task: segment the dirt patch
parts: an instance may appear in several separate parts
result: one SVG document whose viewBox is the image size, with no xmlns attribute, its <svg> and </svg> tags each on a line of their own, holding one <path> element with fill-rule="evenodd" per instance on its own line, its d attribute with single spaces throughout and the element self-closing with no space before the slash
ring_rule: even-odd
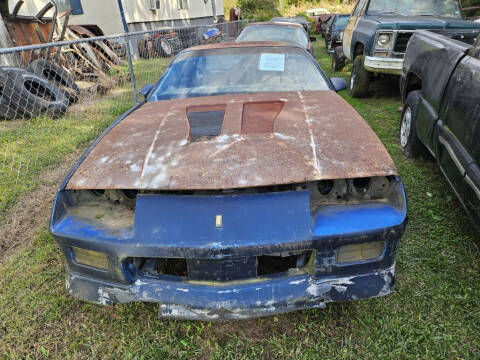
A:
<svg viewBox="0 0 480 360">
<path fill-rule="evenodd" d="M 0 264 L 4 262 L 20 251 L 31 246 L 35 235 L 43 229 L 47 227 L 55 195 L 61 182 L 80 155 L 83 150 L 77 150 L 64 159 L 61 163 L 39 175 L 38 185 L 35 190 L 20 197 L 18 201 L 14 207 L 8 211 L 4 219 L 0 225 Z"/>
</svg>

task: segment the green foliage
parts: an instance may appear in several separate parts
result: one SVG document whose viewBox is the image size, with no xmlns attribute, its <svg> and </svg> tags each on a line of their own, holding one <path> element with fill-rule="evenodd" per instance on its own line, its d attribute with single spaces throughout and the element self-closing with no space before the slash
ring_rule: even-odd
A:
<svg viewBox="0 0 480 360">
<path fill-rule="evenodd" d="M 269 20 L 273 17 L 281 15 L 278 9 L 278 4 L 277 0 L 238 0 L 237 3 L 241 9 L 243 14 L 243 17 L 249 19 L 253 19 L 257 21 L 265 21 Z"/>
</svg>

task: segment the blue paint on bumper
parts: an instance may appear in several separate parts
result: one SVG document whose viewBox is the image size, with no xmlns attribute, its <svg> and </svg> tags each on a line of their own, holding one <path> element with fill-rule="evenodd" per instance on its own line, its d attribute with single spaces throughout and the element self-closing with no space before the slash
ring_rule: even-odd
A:
<svg viewBox="0 0 480 360">
<path fill-rule="evenodd" d="M 110 229 L 99 226 L 69 211 L 75 204 L 68 191 L 60 191 L 55 202 L 50 229 L 67 259 L 67 286 L 71 294 L 82 300 L 105 305 L 138 301 L 160 303 L 160 316 L 186 319 L 209 320 L 237 319 L 268 315 L 296 310 L 322 307 L 329 302 L 357 300 L 387 295 L 392 292 L 395 284 L 395 257 L 397 248 L 406 226 L 406 197 L 401 181 L 397 177 L 395 195 L 387 201 L 373 201 L 351 204 L 319 206 L 311 215 L 308 193 L 304 191 L 234 196 L 188 196 L 138 195 L 134 225 L 130 228 Z M 169 275 L 154 276 L 131 268 L 130 258 L 184 258 L 190 260 L 226 262 L 254 267 L 259 257 L 302 252 L 310 253 L 311 259 L 303 268 L 265 275 L 238 277 L 233 281 L 209 281 Z M 337 251 L 342 246 L 370 242 L 382 242 L 386 245 L 380 257 L 371 260 L 343 264 L 337 262 Z M 107 255 L 109 266 L 108 272 L 77 263 L 72 255 L 72 246 L 101 252 Z M 216 228 L 214 218 L 219 213 L 224 215 L 223 228 Z M 217 271 L 226 267 L 211 266 Z"/>
<path fill-rule="evenodd" d="M 393 291 L 395 284 L 395 265 L 387 269 L 348 277 L 333 277 L 322 279 L 315 279 L 307 274 L 243 284 L 234 284 L 226 286 L 213 286 L 155 280 L 137 280 L 135 284 L 127 286 L 120 286 L 84 277 L 67 272 L 67 287 L 72 294 L 77 294 L 83 300 L 108 305 L 138 301 L 160 303 L 160 317 L 190 320 L 231 320 L 265 316 L 304 309 L 323 308 L 329 302 L 357 300 L 388 295 Z"/>
</svg>

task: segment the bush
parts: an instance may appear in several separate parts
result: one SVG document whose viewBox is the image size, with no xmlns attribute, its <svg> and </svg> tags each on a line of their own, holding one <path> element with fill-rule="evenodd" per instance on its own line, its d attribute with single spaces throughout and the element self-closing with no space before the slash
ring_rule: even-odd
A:
<svg viewBox="0 0 480 360">
<path fill-rule="evenodd" d="M 264 21 L 269 20 L 273 17 L 281 15 L 278 10 L 278 4 L 277 0 L 238 0 L 237 4 L 241 8 L 244 18 L 252 18 L 258 21 Z"/>
</svg>

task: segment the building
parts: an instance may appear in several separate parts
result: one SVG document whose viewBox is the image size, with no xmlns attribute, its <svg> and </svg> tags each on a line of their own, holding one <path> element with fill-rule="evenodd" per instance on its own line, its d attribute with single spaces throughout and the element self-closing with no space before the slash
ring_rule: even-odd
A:
<svg viewBox="0 0 480 360">
<path fill-rule="evenodd" d="M 122 0 L 125 16 L 129 31 L 151 30 L 166 27 L 211 24 L 216 20 L 223 19 L 224 13 L 223 0 Z M 118 0 L 55 0 L 60 11 L 69 7 L 73 10 L 68 23 L 72 25 L 97 25 L 107 35 L 119 34 L 124 32 L 119 8 Z M 25 0 L 18 12 L 19 16 L 35 16 L 50 0 Z M 13 13 L 18 1 L 14 0 L 9 0 L 10 13 Z M 46 16 L 52 16 L 54 11 L 50 9 Z"/>
</svg>

